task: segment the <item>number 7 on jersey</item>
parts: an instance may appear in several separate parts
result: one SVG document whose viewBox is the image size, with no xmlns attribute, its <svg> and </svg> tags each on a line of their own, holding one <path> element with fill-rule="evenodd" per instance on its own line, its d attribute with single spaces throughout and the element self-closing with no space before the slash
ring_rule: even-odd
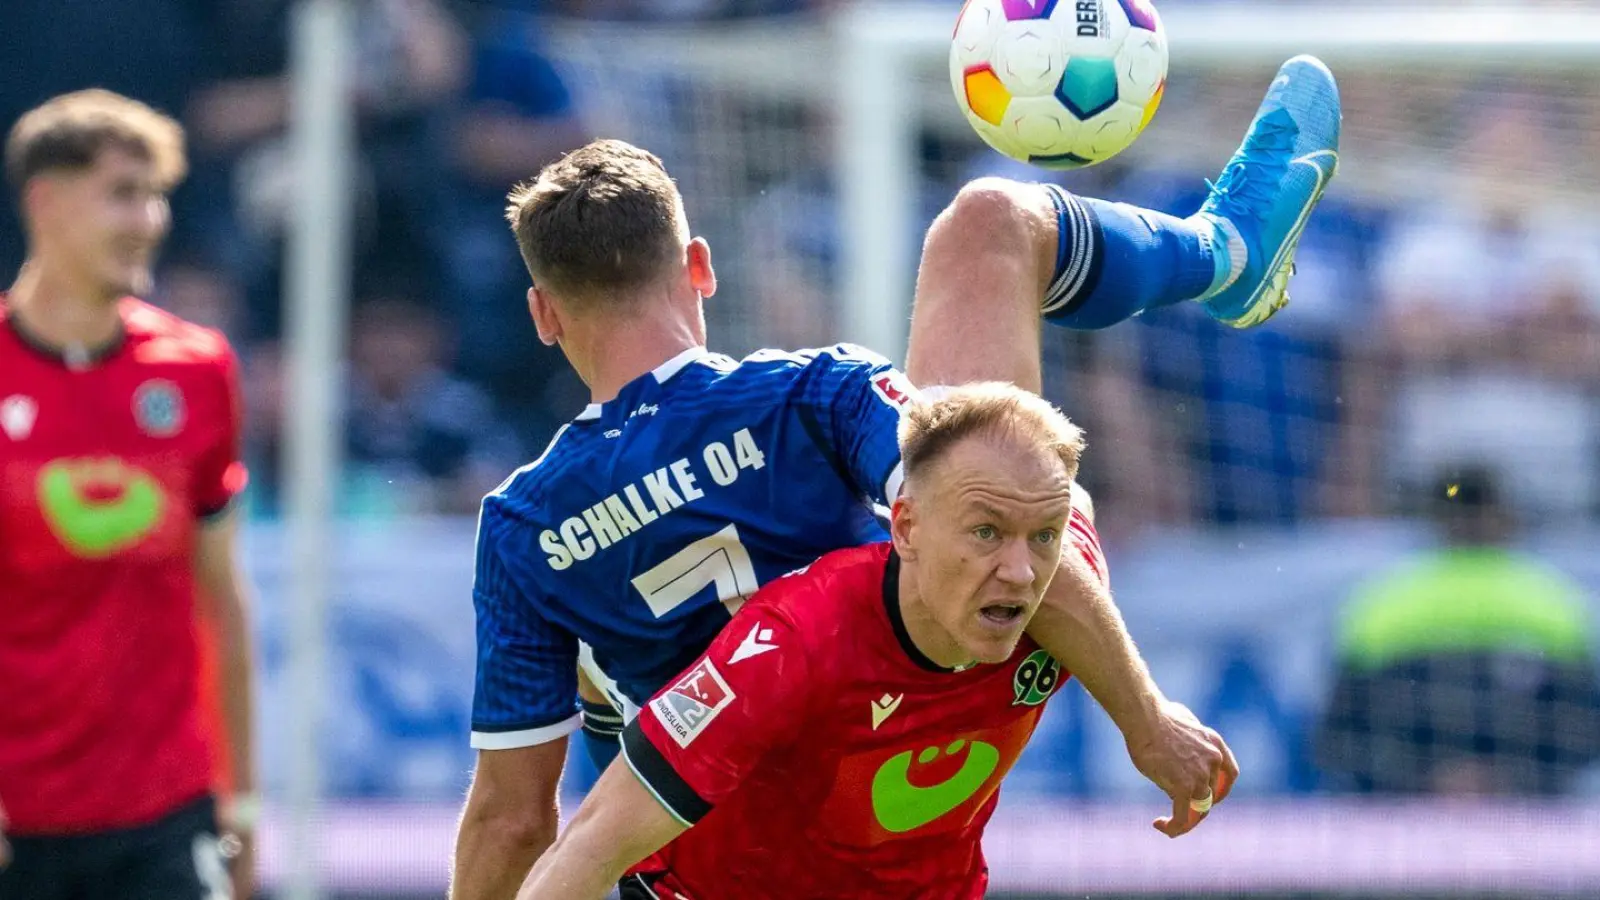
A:
<svg viewBox="0 0 1600 900">
<path fill-rule="evenodd" d="M 746 599 L 760 587 L 750 554 L 741 542 L 736 525 L 730 524 L 719 531 L 692 543 L 649 570 L 632 579 L 632 584 L 640 593 L 657 619 L 663 617 L 708 586 L 715 584 L 718 600 L 726 606 L 730 614 L 736 613 Z"/>
</svg>

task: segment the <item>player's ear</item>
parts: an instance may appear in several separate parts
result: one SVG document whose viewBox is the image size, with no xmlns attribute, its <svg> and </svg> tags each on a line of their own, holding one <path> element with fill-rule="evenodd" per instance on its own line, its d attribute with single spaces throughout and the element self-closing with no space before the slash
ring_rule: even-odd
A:
<svg viewBox="0 0 1600 900">
<path fill-rule="evenodd" d="M 896 551 L 903 560 L 915 560 L 916 550 L 913 534 L 916 524 L 916 511 L 913 499 L 902 493 L 894 502 L 891 508 L 890 525 L 890 535 Z"/>
<path fill-rule="evenodd" d="M 704 298 L 713 296 L 717 288 L 717 282 L 711 260 L 711 253 L 708 242 L 703 237 L 694 237 L 686 247 L 686 264 L 691 286 Z"/>
<path fill-rule="evenodd" d="M 536 327 L 541 342 L 547 346 L 556 346 L 563 332 L 563 328 L 554 304 L 547 294 L 535 286 L 529 288 L 527 295 L 530 312 Z"/>
</svg>

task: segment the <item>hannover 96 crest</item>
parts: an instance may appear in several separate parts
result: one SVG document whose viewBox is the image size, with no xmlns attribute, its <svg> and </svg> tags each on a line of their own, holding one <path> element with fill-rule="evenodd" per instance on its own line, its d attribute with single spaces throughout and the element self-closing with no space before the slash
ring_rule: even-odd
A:
<svg viewBox="0 0 1600 900">
<path fill-rule="evenodd" d="M 133 410 L 136 423 L 142 431 L 154 437 L 162 438 L 174 436 L 182 429 L 185 417 L 185 407 L 182 394 L 176 384 L 164 379 L 154 379 L 145 382 L 138 387 L 133 396 Z"/>
<path fill-rule="evenodd" d="M 1014 705 L 1036 706 L 1045 702 L 1051 695 L 1059 682 L 1060 666 L 1046 650 L 1038 649 L 1029 654 L 1017 667 L 1013 678 Z"/>
</svg>

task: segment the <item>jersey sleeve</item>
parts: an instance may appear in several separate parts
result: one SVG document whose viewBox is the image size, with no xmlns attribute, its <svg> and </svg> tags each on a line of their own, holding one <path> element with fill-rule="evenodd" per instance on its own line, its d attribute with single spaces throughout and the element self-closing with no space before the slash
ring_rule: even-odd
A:
<svg viewBox="0 0 1600 900">
<path fill-rule="evenodd" d="M 801 387 L 800 408 L 802 423 L 834 468 L 864 496 L 876 503 L 890 505 L 899 493 L 902 476 L 898 438 L 899 423 L 905 408 L 918 397 L 910 380 L 884 357 L 856 345 L 844 344 L 814 352 Z"/>
<path fill-rule="evenodd" d="M 218 427 L 214 438 L 203 451 L 196 466 L 193 493 L 194 514 L 201 519 L 213 518 L 226 511 L 235 497 L 242 492 L 247 481 L 247 471 L 241 458 L 242 406 L 240 395 L 239 366 L 237 357 L 231 349 L 225 349 L 219 367 L 222 396 Z"/>
<path fill-rule="evenodd" d="M 1109 569 L 1097 531 L 1092 521 L 1081 507 L 1075 504 L 1071 510 L 1068 522 L 1068 533 L 1072 547 L 1098 577 L 1102 584 L 1110 587 Z"/>
<path fill-rule="evenodd" d="M 694 825 L 749 777 L 762 758 L 772 749 L 795 741 L 802 732 L 811 696 L 818 690 L 800 635 L 790 621 L 754 600 L 732 619 L 706 652 L 674 682 L 654 696 L 622 734 L 622 754 L 635 775 L 675 818 L 687 826 Z"/>
<path fill-rule="evenodd" d="M 541 558 L 524 548 L 526 526 L 498 511 L 493 496 L 485 502 L 480 519 L 473 597 L 477 628 L 477 663 L 473 703 L 471 746 L 480 749 L 510 749 L 533 746 L 563 737 L 577 729 L 581 723 L 577 688 L 578 642 L 574 635 L 547 619 L 533 593 L 539 589 L 526 576 L 518 577 L 519 560 Z"/>
</svg>

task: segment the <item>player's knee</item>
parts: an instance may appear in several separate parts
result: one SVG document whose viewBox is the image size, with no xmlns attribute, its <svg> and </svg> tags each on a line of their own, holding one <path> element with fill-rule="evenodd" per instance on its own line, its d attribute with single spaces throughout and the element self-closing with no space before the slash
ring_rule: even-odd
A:
<svg viewBox="0 0 1600 900">
<path fill-rule="evenodd" d="M 1029 189 L 1037 187 L 997 177 L 984 177 L 964 184 L 941 215 L 946 227 L 974 237 L 1002 237 L 1025 228 L 1030 207 Z"/>
</svg>

